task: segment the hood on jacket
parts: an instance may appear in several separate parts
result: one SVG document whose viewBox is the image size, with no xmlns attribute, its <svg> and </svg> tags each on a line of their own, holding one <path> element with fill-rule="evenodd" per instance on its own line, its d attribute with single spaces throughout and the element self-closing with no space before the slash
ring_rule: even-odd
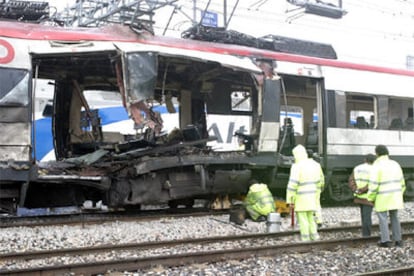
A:
<svg viewBox="0 0 414 276">
<path fill-rule="evenodd" d="M 296 146 L 292 151 L 296 163 L 306 159 L 308 158 L 307 152 L 305 148 L 305 147 L 300 144 Z"/>
<path fill-rule="evenodd" d="M 264 190 L 267 189 L 267 185 L 262 183 L 256 183 L 252 185 L 251 185 L 249 189 L 249 192 L 259 192 Z"/>
</svg>

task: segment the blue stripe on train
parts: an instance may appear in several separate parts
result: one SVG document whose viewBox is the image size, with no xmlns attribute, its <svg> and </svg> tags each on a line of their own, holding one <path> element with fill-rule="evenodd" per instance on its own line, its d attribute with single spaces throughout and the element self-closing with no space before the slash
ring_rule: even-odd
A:
<svg viewBox="0 0 414 276">
<path fill-rule="evenodd" d="M 36 134 L 35 132 L 36 143 L 35 147 L 36 153 L 36 158 L 37 160 L 41 160 L 44 156 L 52 150 L 53 150 L 53 140 L 52 136 L 51 123 L 52 119 L 51 117 L 48 117 L 37 120 L 36 119 L 35 126 Z"/>
<path fill-rule="evenodd" d="M 53 145 L 52 128 L 51 117 L 47 117 L 40 119 L 36 120 L 36 159 L 40 160 L 53 150 Z M 101 119 L 101 123 L 103 126 L 106 125 L 126 120 L 130 120 L 124 107 L 120 106 L 112 107 L 101 108 L 97 111 Z M 153 110 L 162 113 L 160 114 L 168 113 L 166 106 L 155 106 Z M 303 116 L 299 113 L 288 113 L 287 115 L 290 117 L 300 118 Z M 286 112 L 281 112 L 281 115 L 284 116 Z M 314 120 L 318 120 L 316 116 L 314 116 Z"/>
<path fill-rule="evenodd" d="M 49 152 L 53 150 L 52 124 L 52 117 L 46 117 L 41 119 L 36 120 L 36 158 L 38 160 L 40 160 L 46 156 Z M 98 112 L 101 119 L 101 123 L 103 126 L 106 125 L 126 120 L 130 120 L 124 107 L 120 106 L 116 107 L 112 107 L 100 108 Z M 165 106 L 157 106 L 152 109 L 162 114 L 168 112 Z"/>
</svg>

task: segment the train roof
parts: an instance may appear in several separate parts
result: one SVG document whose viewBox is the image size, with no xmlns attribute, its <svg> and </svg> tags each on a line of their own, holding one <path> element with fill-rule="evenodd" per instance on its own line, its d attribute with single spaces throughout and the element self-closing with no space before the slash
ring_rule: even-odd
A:
<svg viewBox="0 0 414 276">
<path fill-rule="evenodd" d="M 228 44 L 162 36 L 155 36 L 146 32 L 139 33 L 134 31 L 130 27 L 117 24 L 96 28 L 73 27 L 69 28 L 11 21 L 0 21 L 0 36 L 12 38 L 32 40 L 80 41 L 134 42 L 138 43 L 205 52 L 220 54 L 272 60 L 332 67 L 390 74 L 410 76 L 414 77 L 414 71 L 409 70 L 350 62 L 295 54 L 279 52 L 232 44 Z"/>
</svg>

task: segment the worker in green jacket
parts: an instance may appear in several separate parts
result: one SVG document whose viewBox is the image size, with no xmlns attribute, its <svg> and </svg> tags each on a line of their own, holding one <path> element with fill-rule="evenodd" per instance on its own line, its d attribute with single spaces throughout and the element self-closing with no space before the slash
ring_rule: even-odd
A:
<svg viewBox="0 0 414 276">
<path fill-rule="evenodd" d="M 264 221 L 269 213 L 275 212 L 275 208 L 274 199 L 267 185 L 262 183 L 256 183 L 256 181 L 251 181 L 254 183 L 250 187 L 247 195 L 245 199 L 245 205 L 246 209 L 252 220 L 257 221 Z"/>
<path fill-rule="evenodd" d="M 395 242 L 395 245 L 400 247 L 403 245 L 402 240 L 401 227 L 398 215 L 398 210 L 404 208 L 403 199 L 403 194 L 406 188 L 403 174 L 401 166 L 395 161 L 390 159 L 387 147 L 383 145 L 377 145 L 375 151 L 377 158 L 373 165 L 373 166 L 368 187 L 368 200 L 374 204 L 374 208 L 377 213 L 379 221 L 379 225 L 381 236 L 379 246 L 384 247 L 390 247 L 391 243 L 388 226 L 388 212 L 390 217 L 392 233 L 392 237 Z"/>
<path fill-rule="evenodd" d="M 319 240 L 319 236 L 316 222 L 314 218 L 314 214 L 318 209 L 320 205 L 319 200 L 320 194 L 320 190 L 324 185 L 324 175 L 319 163 L 312 159 L 308 158 L 306 150 L 303 146 L 299 144 L 292 151 L 296 162 L 291 167 L 289 180 L 286 195 L 286 202 L 294 208 L 298 220 L 300 231 L 301 241 Z"/>
</svg>

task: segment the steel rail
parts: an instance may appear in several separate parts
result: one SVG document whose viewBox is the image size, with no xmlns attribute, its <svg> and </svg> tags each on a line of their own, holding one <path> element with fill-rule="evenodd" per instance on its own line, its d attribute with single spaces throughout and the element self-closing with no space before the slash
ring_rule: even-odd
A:
<svg viewBox="0 0 414 276">
<path fill-rule="evenodd" d="M 370 243 L 376 243 L 379 237 L 372 237 L 366 238 L 362 237 L 356 238 L 354 237 L 345 239 L 320 241 L 314 242 L 299 242 L 268 246 L 253 247 L 219 250 L 202 251 L 190 253 L 162 255 L 148 257 L 130 258 L 108 261 L 72 264 L 40 267 L 24 269 L 6 270 L 0 270 L 0 275 L 25 275 L 29 276 L 34 275 L 59 275 L 68 273 L 88 275 L 105 273 L 108 271 L 131 271 L 139 269 L 147 269 L 156 266 L 179 266 L 190 265 L 196 263 L 211 263 L 232 260 L 239 260 L 254 257 L 274 256 L 289 253 L 304 253 L 323 250 L 336 250 L 338 246 L 358 247 L 362 247 Z M 414 233 L 405 234 L 406 237 L 414 238 Z"/>
<path fill-rule="evenodd" d="M 169 255 L 158 255 L 149 257 L 127 258 L 120 260 L 116 260 L 66 265 L 48 266 L 33 268 L 22 269 L 0 270 L 0 275 L 46 275 L 58 273 L 103 273 L 109 270 L 118 270 L 139 269 L 148 268 L 154 265 L 169 266 L 187 265 L 193 263 L 221 261 L 225 259 L 239 259 L 248 258 L 254 256 L 269 256 L 275 254 L 297 252 L 303 253 L 315 250 L 329 249 L 339 245 L 344 246 L 358 246 L 378 241 L 378 237 L 374 236 L 367 238 L 355 237 L 339 240 L 326 240 L 315 242 L 283 243 L 276 245 L 272 245 L 256 247 L 234 248 L 222 250 L 218 250 Z M 190 244 L 199 244 L 218 243 L 228 241 L 240 241 L 250 239 L 276 238 L 296 234 L 298 231 L 286 231 L 288 232 L 269 233 L 229 236 L 214 237 L 194 239 L 177 240 L 160 242 L 151 242 L 135 244 L 113 245 L 108 245 L 89 248 L 76 248 L 61 250 L 57 250 L 20 253 L 10 253 L 0 255 L 0 259 L 4 261 L 8 259 L 14 260 L 19 259 L 29 260 L 39 258 L 44 258 L 63 255 L 82 255 L 106 251 L 141 250 L 164 247 L 168 248 L 181 245 Z M 359 230 L 359 227 L 353 226 L 351 227 L 341 227 L 326 229 L 320 232 L 347 231 L 351 230 L 354 231 Z M 414 237 L 414 233 L 405 233 L 403 238 L 410 238 Z"/>
<path fill-rule="evenodd" d="M 413 275 L 414 270 L 414 266 L 407 266 L 405 267 L 401 267 L 399 268 L 382 270 L 374 271 L 366 273 L 360 273 L 353 275 L 356 276 L 409 276 Z"/>
<path fill-rule="evenodd" d="M 153 220 L 167 217 L 170 218 L 179 218 L 191 216 L 197 216 L 218 215 L 227 214 L 229 211 L 217 210 L 208 210 L 205 208 L 193 208 L 189 209 L 185 208 L 179 208 L 177 209 L 170 209 L 148 210 L 138 211 L 134 213 L 124 211 L 111 213 L 105 212 L 94 212 L 70 214 L 58 215 L 23 217 L 4 217 L 0 218 L 0 228 L 23 227 L 49 226 L 58 225 L 95 224 L 113 221 L 130 221 L 149 220 Z"/>
<path fill-rule="evenodd" d="M 287 231 L 272 233 L 264 233 L 248 234 L 225 236 L 213 236 L 207 237 L 172 240 L 135 243 L 108 244 L 89 247 L 78 247 L 62 249 L 42 250 L 19 252 L 0 253 L 0 260 L 16 260 L 20 259 L 24 260 L 28 260 L 51 257 L 58 256 L 83 255 L 98 253 L 108 252 L 116 250 L 142 250 L 158 248 L 167 248 L 189 244 L 201 244 L 216 243 L 232 241 L 241 241 L 249 239 L 276 239 L 297 234 L 299 234 L 299 230 L 291 230 Z M 360 231 L 360 226 L 352 225 L 354 226 L 323 228 L 319 230 L 319 234 L 338 232 L 342 232 L 355 233 Z M 402 222 L 401 225 L 403 229 L 413 230 L 414 226 L 414 222 Z M 374 225 L 373 230 L 378 230 L 378 225 Z"/>
</svg>

